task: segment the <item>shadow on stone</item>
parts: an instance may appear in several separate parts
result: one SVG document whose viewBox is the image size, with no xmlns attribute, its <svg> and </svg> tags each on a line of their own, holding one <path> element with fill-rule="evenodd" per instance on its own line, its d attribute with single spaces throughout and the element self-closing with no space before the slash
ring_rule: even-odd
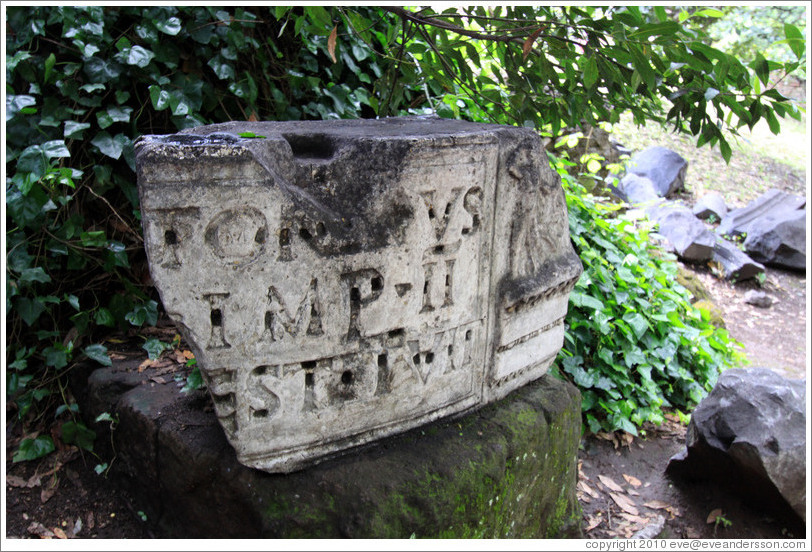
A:
<svg viewBox="0 0 812 552">
<path fill-rule="evenodd" d="M 120 365 L 95 371 L 88 380 L 87 412 L 93 416 L 103 411 L 114 412 L 120 421 L 114 433 L 117 476 L 168 536 L 183 538 L 343 538 L 475 537 L 511 538 L 580 537 L 580 509 L 575 496 L 577 449 L 581 433 L 580 396 L 575 387 L 548 375 L 475 412 L 436 422 L 394 437 L 352 449 L 315 466 L 288 474 L 270 474 L 240 465 L 217 420 L 206 392 L 181 393 L 176 383 L 159 384 L 134 371 L 136 364 Z"/>
</svg>

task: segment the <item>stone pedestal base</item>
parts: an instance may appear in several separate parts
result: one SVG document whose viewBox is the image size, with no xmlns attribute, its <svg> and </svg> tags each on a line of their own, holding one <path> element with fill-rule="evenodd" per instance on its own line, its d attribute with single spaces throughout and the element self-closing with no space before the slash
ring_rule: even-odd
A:
<svg viewBox="0 0 812 552">
<path fill-rule="evenodd" d="M 153 380 L 126 363 L 95 371 L 88 380 L 86 413 L 113 412 L 120 419 L 113 436 L 116 448 L 114 472 L 121 476 L 151 520 L 156 520 L 168 536 L 188 538 L 410 538 L 453 537 L 515 538 L 580 537 L 580 509 L 576 500 L 577 452 L 581 429 L 580 395 L 574 387 L 548 375 L 473 413 L 441 421 L 343 453 L 313 467 L 288 474 L 271 474 L 241 466 L 225 437 L 204 391 L 182 394 L 170 375 Z"/>
</svg>

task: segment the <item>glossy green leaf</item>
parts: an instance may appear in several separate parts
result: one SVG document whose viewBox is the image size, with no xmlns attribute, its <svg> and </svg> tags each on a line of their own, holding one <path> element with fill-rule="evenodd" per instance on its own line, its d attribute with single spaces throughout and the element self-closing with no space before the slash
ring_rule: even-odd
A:
<svg viewBox="0 0 812 552">
<path fill-rule="evenodd" d="M 171 345 L 167 343 L 163 342 L 156 338 L 149 338 L 141 347 L 148 353 L 148 357 L 153 360 L 158 359 L 165 350 L 171 349 Z"/>
<path fill-rule="evenodd" d="M 68 421 L 61 425 L 61 432 L 62 440 L 67 444 L 72 444 L 77 446 L 82 449 L 92 452 L 96 434 L 94 431 L 88 428 L 82 422 Z"/>
<path fill-rule="evenodd" d="M 593 56 L 585 59 L 583 70 L 583 84 L 588 89 L 592 89 L 598 81 L 598 68 L 596 59 Z"/>
<path fill-rule="evenodd" d="M 107 348 L 101 344 L 93 344 L 83 348 L 83 353 L 89 358 L 104 366 L 112 366 L 112 361 L 107 352 Z"/>
<path fill-rule="evenodd" d="M 180 19 L 176 17 L 171 17 L 166 20 L 155 20 L 155 25 L 158 30 L 168 35 L 173 36 L 177 35 L 181 31 L 182 27 Z"/>
<path fill-rule="evenodd" d="M 47 435 L 41 435 L 33 439 L 27 438 L 22 440 L 17 450 L 14 454 L 12 460 L 14 463 L 24 461 L 34 460 L 46 456 L 55 450 L 55 446 L 51 437 Z"/>
<path fill-rule="evenodd" d="M 125 62 L 129 65 L 133 65 L 142 68 L 147 67 L 155 56 L 153 52 L 137 45 L 130 48 L 126 55 Z"/>
</svg>

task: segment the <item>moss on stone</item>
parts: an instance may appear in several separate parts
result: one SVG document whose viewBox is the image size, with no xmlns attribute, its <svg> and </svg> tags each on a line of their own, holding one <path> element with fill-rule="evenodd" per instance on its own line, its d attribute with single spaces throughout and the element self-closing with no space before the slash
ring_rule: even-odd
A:
<svg viewBox="0 0 812 552">
<path fill-rule="evenodd" d="M 580 397 L 575 387 L 549 376 L 512 393 L 503 400 L 455 420 L 445 420 L 328 463 L 286 476 L 268 477 L 252 489 L 256 503 L 263 502 L 262 516 L 265 535 L 290 538 L 411 538 L 556 538 L 580 536 L 580 509 L 574 492 L 577 479 L 577 452 L 581 430 Z"/>
</svg>

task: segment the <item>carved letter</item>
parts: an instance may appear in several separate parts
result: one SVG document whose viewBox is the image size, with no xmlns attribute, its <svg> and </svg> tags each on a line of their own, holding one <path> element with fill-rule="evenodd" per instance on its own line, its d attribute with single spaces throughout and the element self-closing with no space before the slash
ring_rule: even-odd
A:
<svg viewBox="0 0 812 552">
<path fill-rule="evenodd" d="M 463 199 L 463 208 L 472 218 L 471 226 L 464 226 L 462 230 L 463 235 L 476 232 L 479 227 L 481 222 L 480 218 L 481 214 L 482 190 L 478 187 L 472 187 L 467 192 Z"/>
<path fill-rule="evenodd" d="M 428 217 L 434 229 L 437 242 L 441 241 L 446 231 L 449 221 L 451 212 L 453 205 L 459 197 L 463 188 L 453 188 L 450 193 L 450 197 L 448 201 L 445 205 L 434 205 L 435 190 L 420 192 L 428 211 Z"/>
<path fill-rule="evenodd" d="M 318 296 L 317 279 L 313 278 L 308 289 L 300 302 L 295 315 L 291 316 L 281 296 L 274 286 L 270 287 L 267 295 L 269 306 L 265 314 L 265 334 L 270 336 L 270 341 L 278 341 L 284 338 L 285 332 L 295 338 L 306 328 L 306 335 L 316 336 L 323 334 L 320 302 Z"/>
<path fill-rule="evenodd" d="M 229 297 L 230 293 L 214 293 L 202 296 L 210 302 L 210 314 L 211 332 L 209 342 L 206 348 L 213 349 L 218 349 L 229 348 L 230 344 L 226 341 L 224 329 L 225 324 L 223 311 L 222 307 L 223 303 L 223 299 Z"/>
<path fill-rule="evenodd" d="M 341 279 L 345 286 L 348 292 L 350 309 L 350 319 L 346 337 L 347 341 L 358 339 L 360 335 L 359 321 L 358 320 L 362 306 L 368 305 L 379 298 L 382 292 L 384 283 L 382 275 L 376 269 L 363 269 L 357 271 L 346 273 L 341 275 Z"/>
</svg>

